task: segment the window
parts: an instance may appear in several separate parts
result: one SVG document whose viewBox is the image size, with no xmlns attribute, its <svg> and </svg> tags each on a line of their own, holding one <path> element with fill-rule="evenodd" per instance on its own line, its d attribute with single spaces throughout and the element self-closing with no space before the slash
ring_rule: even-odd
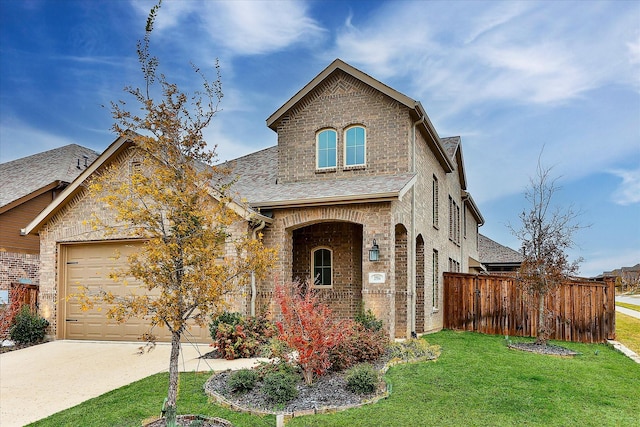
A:
<svg viewBox="0 0 640 427">
<path fill-rule="evenodd" d="M 433 298 L 432 305 L 435 310 L 439 307 L 439 267 L 438 265 L 439 261 L 438 256 L 438 251 L 434 249 L 433 251 L 432 268 L 433 275 L 432 278 L 432 294 Z"/>
<path fill-rule="evenodd" d="M 460 242 L 461 227 L 460 220 L 460 208 L 456 202 L 449 195 L 449 239 L 458 245 Z"/>
<path fill-rule="evenodd" d="M 460 272 L 460 263 L 455 260 L 451 258 L 449 258 L 449 271 L 452 272 Z"/>
<path fill-rule="evenodd" d="M 317 286 L 332 286 L 332 253 L 330 249 L 320 248 L 312 251 L 312 266 L 314 285 Z"/>
<path fill-rule="evenodd" d="M 317 135 L 316 149 L 317 151 L 317 163 L 316 165 L 317 169 L 321 169 L 336 168 L 336 158 L 337 152 L 336 148 L 337 142 L 337 132 L 331 129 L 321 130 Z"/>
<path fill-rule="evenodd" d="M 434 174 L 432 185 L 432 206 L 433 210 L 432 214 L 433 218 L 433 226 L 437 228 L 439 225 L 439 213 L 438 215 L 439 207 L 439 196 L 438 179 Z"/>
<path fill-rule="evenodd" d="M 360 126 L 353 126 L 346 130 L 345 135 L 345 166 L 361 166 L 365 165 L 365 155 L 366 141 L 365 128 Z"/>
</svg>

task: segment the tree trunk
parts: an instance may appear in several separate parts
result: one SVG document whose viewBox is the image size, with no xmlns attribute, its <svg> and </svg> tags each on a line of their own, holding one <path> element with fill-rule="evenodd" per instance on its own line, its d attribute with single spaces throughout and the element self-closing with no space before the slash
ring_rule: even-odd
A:
<svg viewBox="0 0 640 427">
<path fill-rule="evenodd" d="M 538 295 L 538 321 L 536 339 L 536 344 L 542 345 L 546 345 L 547 341 L 547 330 L 546 326 L 545 305 L 545 293 L 540 292 Z"/>
<path fill-rule="evenodd" d="M 169 383 L 166 410 L 166 425 L 169 427 L 176 425 L 176 417 L 177 413 L 176 408 L 177 395 L 179 376 L 178 366 L 180 347 L 180 333 L 176 332 L 172 332 L 171 348 L 169 370 Z"/>
</svg>

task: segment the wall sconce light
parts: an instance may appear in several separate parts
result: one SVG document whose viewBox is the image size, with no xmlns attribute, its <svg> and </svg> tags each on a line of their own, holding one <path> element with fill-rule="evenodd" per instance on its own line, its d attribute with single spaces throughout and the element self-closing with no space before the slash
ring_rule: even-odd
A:
<svg viewBox="0 0 640 427">
<path fill-rule="evenodd" d="M 369 251 L 369 261 L 379 261 L 379 247 L 375 239 L 373 239 L 373 243 L 372 247 Z"/>
</svg>

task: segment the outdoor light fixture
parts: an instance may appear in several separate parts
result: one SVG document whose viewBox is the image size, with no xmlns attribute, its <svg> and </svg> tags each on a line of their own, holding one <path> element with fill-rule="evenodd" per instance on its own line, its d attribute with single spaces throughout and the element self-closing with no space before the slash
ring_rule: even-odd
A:
<svg viewBox="0 0 640 427">
<path fill-rule="evenodd" d="M 379 248 L 377 244 L 375 239 L 373 239 L 373 243 L 372 247 L 369 251 L 369 261 L 379 261 Z"/>
</svg>

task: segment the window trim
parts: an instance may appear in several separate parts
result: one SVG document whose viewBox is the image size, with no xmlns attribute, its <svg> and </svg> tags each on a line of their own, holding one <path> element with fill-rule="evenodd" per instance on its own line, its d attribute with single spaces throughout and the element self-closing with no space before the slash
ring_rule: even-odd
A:
<svg viewBox="0 0 640 427">
<path fill-rule="evenodd" d="M 438 178 L 433 174 L 432 189 L 432 212 L 433 220 L 432 220 L 434 228 L 439 229 L 439 185 Z"/>
<path fill-rule="evenodd" d="M 328 127 L 320 129 L 316 132 L 315 155 L 316 155 L 315 166 L 317 171 L 331 171 L 337 169 L 338 151 L 338 133 L 335 128 Z M 335 144 L 334 149 L 335 153 L 334 164 L 333 166 L 329 166 L 321 167 L 320 162 L 319 149 L 320 151 L 319 143 L 319 139 L 320 135 L 324 133 L 329 131 L 334 133 L 335 137 Z"/>
<path fill-rule="evenodd" d="M 365 126 L 361 124 L 353 124 L 345 128 L 343 134 L 343 165 L 344 169 L 352 169 L 365 168 L 367 163 L 367 131 Z M 348 141 L 347 134 L 351 129 L 361 128 L 364 134 L 363 149 L 363 163 L 347 164 L 347 157 Z"/>
<path fill-rule="evenodd" d="M 330 247 L 324 246 L 318 246 L 311 249 L 310 263 L 311 283 L 313 287 L 325 289 L 333 287 L 334 279 L 333 281 L 334 266 L 334 262 L 333 251 Z M 329 258 L 330 266 L 329 264 L 330 274 L 330 284 L 317 284 L 315 280 L 315 253 L 320 250 L 325 250 L 329 252 Z M 320 268 L 327 268 L 324 265 Z"/>
</svg>

